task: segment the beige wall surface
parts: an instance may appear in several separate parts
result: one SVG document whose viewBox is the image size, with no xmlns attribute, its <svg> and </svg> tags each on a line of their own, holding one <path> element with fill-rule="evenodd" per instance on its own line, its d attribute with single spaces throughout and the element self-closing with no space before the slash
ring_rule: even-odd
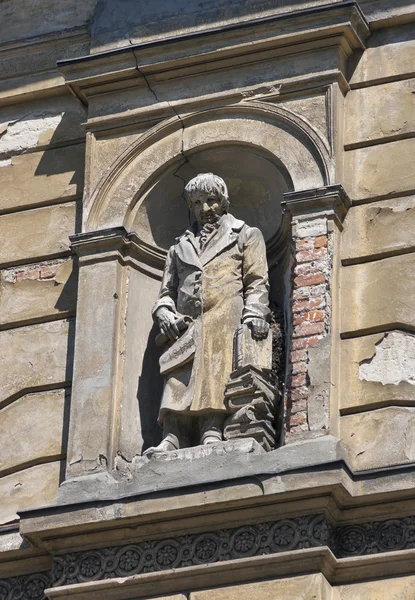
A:
<svg viewBox="0 0 415 600">
<path fill-rule="evenodd" d="M 368 48 L 356 62 L 350 82 L 352 88 L 345 100 L 345 184 L 355 204 L 347 216 L 341 242 L 340 305 L 340 389 L 341 435 L 353 467 L 358 470 L 414 461 L 412 434 L 413 430 L 412 413 L 415 402 L 415 348 L 414 323 L 415 289 L 413 285 L 415 269 L 414 238 L 415 218 L 413 199 L 415 185 L 413 162 L 415 151 L 413 135 L 415 103 L 413 71 L 415 46 L 413 25 L 375 30 L 368 42 Z"/>
<path fill-rule="evenodd" d="M 330 420 L 346 451 L 349 466 L 356 472 L 415 463 L 415 168 L 415 71 L 414 8 L 409 1 L 363 0 L 360 5 L 371 27 L 365 50 L 355 39 L 354 24 L 339 23 L 326 41 L 323 28 L 315 42 L 305 41 L 300 55 L 281 44 L 276 55 L 271 43 L 254 61 L 249 53 L 233 67 L 230 54 L 208 71 L 198 65 L 174 64 L 165 71 L 158 67 L 145 79 L 140 72 L 139 61 L 152 54 L 144 49 L 136 50 L 127 73 L 101 87 L 90 83 L 90 97 L 75 98 L 56 62 L 175 33 L 235 23 L 254 17 L 277 15 L 323 5 L 343 5 L 338 0 L 246 1 L 181 3 L 176 15 L 173 3 L 137 3 L 132 0 L 43 0 L 0 0 L 0 415 L 0 525 L 16 525 L 19 511 L 55 504 L 70 458 L 74 475 L 82 474 L 81 459 L 89 464 L 90 471 L 107 469 L 108 449 L 119 448 L 124 460 L 131 461 L 142 444 L 137 431 L 142 423 L 155 428 L 155 408 L 149 420 L 137 402 L 137 385 L 145 386 L 147 407 L 154 400 L 150 383 L 152 371 L 144 362 L 151 325 L 150 309 L 159 288 L 161 252 L 151 236 L 136 251 L 148 254 L 147 272 L 136 257 L 121 276 L 125 257 L 118 253 L 111 263 L 103 250 L 101 263 L 86 265 L 73 254 L 69 237 L 81 232 L 82 224 L 121 224 L 124 212 L 138 230 L 142 213 L 127 210 L 139 188 L 148 195 L 165 170 L 178 186 L 177 198 L 181 201 L 181 177 L 173 161 L 187 152 L 196 164 L 199 148 L 237 145 L 276 153 L 278 161 L 296 165 L 291 174 L 293 191 L 322 187 L 326 182 L 343 185 L 352 202 L 336 247 L 328 243 L 327 264 L 334 273 L 324 317 L 333 350 L 330 365 L 333 376 Z M 172 600 L 234 600 L 251 597 L 260 600 L 414 600 L 415 576 L 333 586 L 321 573 L 300 576 L 218 587 L 168 596 Z M 119 215 L 106 194 L 117 158 L 123 207 Z M 209 116 L 204 123 L 200 113 L 230 103 L 226 119 Z M 101 221 L 90 210 L 96 189 L 102 191 Z M 302 135 L 292 135 L 293 124 L 270 114 L 289 110 Z M 140 147 L 139 161 L 120 160 L 134 142 Z M 75 389 L 79 403 L 72 403 L 72 416 L 81 425 L 71 439 L 69 416 Z M 319 365 L 330 362 L 316 348 L 314 372 L 326 377 Z M 305 160 L 299 160 L 302 138 L 319 142 L 311 145 Z M 284 19 L 269 26 L 273 36 L 285 36 Z M 78 388 L 73 383 L 74 346 L 78 348 Z M 231 110 L 249 106 L 253 116 L 236 118 Z M 199 103 L 195 119 L 188 114 L 184 101 Z M 314 394 L 314 409 L 319 417 L 324 395 Z M 257 106 L 270 110 L 267 117 L 258 117 Z M 184 173 L 190 173 L 190 160 L 183 156 Z M 99 323 L 101 336 L 93 337 L 93 323 Z M 299 26 L 298 36 L 309 26 L 306 18 Z M 189 41 L 179 62 L 193 49 Z M 235 175 L 235 191 L 245 183 Z M 323 158 L 331 165 L 326 174 L 322 168 Z M 167 197 L 171 190 L 168 182 L 161 192 Z M 76 331 L 76 323 L 87 323 L 82 332 Z M 129 325 L 122 344 L 117 337 Z M 163 128 L 174 130 L 169 140 Z M 332 39 L 340 40 L 335 52 Z M 84 398 L 92 399 L 85 410 Z M 306 357 L 305 346 L 297 351 Z M 145 136 L 151 130 L 151 145 Z"/>
<path fill-rule="evenodd" d="M 77 293 L 77 269 L 71 256 L 69 236 L 79 231 L 85 155 L 84 133 L 81 123 L 85 116 L 85 109 L 73 97 L 66 93 L 58 96 L 15 103 L 12 95 L 0 109 L 0 426 L 0 521 L 4 524 L 17 518 L 16 511 L 55 502 L 57 489 L 63 472 L 61 461 L 65 459 L 73 353 L 74 327 Z M 5 2 L 2 7 L 10 18 L 16 7 L 15 3 Z"/>
<path fill-rule="evenodd" d="M 366 582 L 348 585 L 332 586 L 321 573 L 248 584 L 217 588 L 218 589 L 190 593 L 190 600 L 235 600 L 251 598 L 258 600 L 386 600 L 412 600 L 415 594 L 415 576 L 399 577 L 395 579 L 387 579 L 379 581 Z"/>
</svg>

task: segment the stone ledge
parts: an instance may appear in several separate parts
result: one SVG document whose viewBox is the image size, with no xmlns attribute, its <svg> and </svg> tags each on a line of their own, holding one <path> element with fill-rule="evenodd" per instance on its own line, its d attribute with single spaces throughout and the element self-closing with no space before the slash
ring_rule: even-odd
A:
<svg viewBox="0 0 415 600">
<path fill-rule="evenodd" d="M 166 490 L 217 482 L 230 481 L 238 478 L 264 474 L 275 474 L 325 464 L 337 462 L 345 459 L 344 451 L 338 440 L 331 436 L 324 436 L 309 441 L 291 444 L 267 453 L 252 439 L 213 444 L 208 450 L 200 447 L 167 453 L 148 459 L 144 457 L 139 457 L 125 475 L 105 473 L 93 474 L 66 480 L 61 486 L 58 495 L 58 503 L 62 505 L 99 500 L 112 500 Z"/>
</svg>

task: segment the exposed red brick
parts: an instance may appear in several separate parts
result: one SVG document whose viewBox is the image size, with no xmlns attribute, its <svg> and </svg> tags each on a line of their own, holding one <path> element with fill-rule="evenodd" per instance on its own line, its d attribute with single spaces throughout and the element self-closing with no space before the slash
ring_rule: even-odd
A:
<svg viewBox="0 0 415 600">
<path fill-rule="evenodd" d="M 290 425 L 291 427 L 295 427 L 295 426 L 307 423 L 307 416 L 305 411 L 303 412 L 299 412 L 290 416 Z"/>
<path fill-rule="evenodd" d="M 319 273 L 323 273 L 323 272 L 327 265 L 326 261 L 320 261 L 309 262 L 305 263 L 297 264 L 294 269 L 294 274 L 299 276 L 303 275 Z"/>
<path fill-rule="evenodd" d="M 307 338 L 302 338 L 298 339 L 293 339 L 292 344 L 292 349 L 295 350 L 304 349 L 308 348 L 309 345 L 308 340 Z"/>
<path fill-rule="evenodd" d="M 327 258 L 327 248 L 320 248 L 315 250 L 303 250 L 296 253 L 296 259 L 298 263 L 306 263 L 314 261 L 318 261 Z"/>
<path fill-rule="evenodd" d="M 291 396 L 291 402 L 292 404 L 303 400 L 306 401 L 308 397 L 308 388 L 304 386 L 305 387 L 301 387 L 293 389 L 290 394 Z"/>
<path fill-rule="evenodd" d="M 324 319 L 325 312 L 321 310 L 317 310 L 315 311 L 311 311 L 306 313 L 306 319 L 311 322 L 316 322 L 323 321 Z"/>
<path fill-rule="evenodd" d="M 291 407 L 291 414 L 295 414 L 302 411 L 306 411 L 307 409 L 307 400 L 308 399 L 304 398 L 300 400 L 295 402 L 294 401 Z"/>
<path fill-rule="evenodd" d="M 311 288 L 307 287 L 302 287 L 293 291 L 293 302 L 295 303 L 300 300 L 308 299 L 310 296 L 310 292 Z"/>
<path fill-rule="evenodd" d="M 314 240 L 313 238 L 310 238 L 306 239 L 298 239 L 296 242 L 296 248 L 299 249 L 305 250 L 306 249 L 310 250 L 313 249 L 314 245 Z"/>
<path fill-rule="evenodd" d="M 293 303 L 293 312 L 296 313 L 306 311 L 311 311 L 325 307 L 326 303 L 325 297 L 318 297 L 316 298 L 300 300 Z"/>
<path fill-rule="evenodd" d="M 303 430 L 308 430 L 308 426 L 307 428 L 306 425 L 302 424 L 304 425 L 291 427 L 290 426 L 289 431 L 290 435 L 294 435 L 303 433 L 305 431 Z"/>
<path fill-rule="evenodd" d="M 309 287 L 310 291 L 309 294 L 311 298 L 320 298 L 325 297 L 326 292 L 326 288 L 325 284 L 318 284 L 320 285 L 316 285 Z"/>
<path fill-rule="evenodd" d="M 304 275 L 295 277 L 294 281 L 295 287 L 310 286 L 320 284 L 325 282 L 325 275 L 322 273 L 315 273 L 317 274 Z"/>
<path fill-rule="evenodd" d="M 318 334 L 323 333 L 324 329 L 324 322 L 313 322 L 305 321 L 294 328 L 293 336 L 296 337 L 306 336 L 310 336 Z"/>
<path fill-rule="evenodd" d="M 293 363 L 298 362 L 302 362 L 307 360 L 307 352 L 304 348 L 304 350 L 297 350 L 292 352 L 291 358 L 291 362 Z"/>
<path fill-rule="evenodd" d="M 302 374 L 294 375 L 291 380 L 291 384 L 293 388 L 298 387 L 305 385 L 306 381 L 306 374 L 304 373 L 300 373 Z"/>
<path fill-rule="evenodd" d="M 308 346 L 313 346 L 314 344 L 322 339 L 322 336 L 315 336 L 307 338 L 308 342 Z"/>
<path fill-rule="evenodd" d="M 306 373 L 307 371 L 307 364 L 304 362 L 297 362 L 292 364 L 292 371 L 293 375 L 295 375 L 301 373 Z"/>
<path fill-rule="evenodd" d="M 16 282 L 28 279 L 33 280 L 35 280 L 39 278 L 39 268 L 34 268 L 36 269 L 27 270 L 23 270 L 17 273 L 16 276 Z"/>
<path fill-rule="evenodd" d="M 323 236 L 319 236 L 314 239 L 314 248 L 318 249 L 319 248 L 323 247 L 327 247 L 328 241 L 328 239 L 326 235 L 321 235 Z"/>
<path fill-rule="evenodd" d="M 53 278 L 56 274 L 57 266 L 55 265 L 46 265 L 41 268 L 40 275 L 40 279 L 48 279 Z"/>
</svg>

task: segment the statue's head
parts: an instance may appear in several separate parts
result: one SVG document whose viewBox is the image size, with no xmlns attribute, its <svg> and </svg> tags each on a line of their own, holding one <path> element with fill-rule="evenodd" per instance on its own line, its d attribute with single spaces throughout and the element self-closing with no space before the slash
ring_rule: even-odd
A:
<svg viewBox="0 0 415 600">
<path fill-rule="evenodd" d="M 211 173 L 202 173 L 190 180 L 186 186 L 184 194 L 190 210 L 195 217 L 199 224 L 212 223 L 218 220 L 223 214 L 228 212 L 229 204 L 229 199 L 227 187 L 223 179 Z"/>
</svg>

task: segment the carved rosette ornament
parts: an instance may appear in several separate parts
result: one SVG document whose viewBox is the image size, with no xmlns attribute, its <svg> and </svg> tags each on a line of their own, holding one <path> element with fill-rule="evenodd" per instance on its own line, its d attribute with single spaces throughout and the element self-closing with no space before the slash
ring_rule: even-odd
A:
<svg viewBox="0 0 415 600">
<path fill-rule="evenodd" d="M 323 545 L 328 543 L 330 528 L 323 515 L 311 515 L 303 517 L 274 522 L 261 523 L 199 534 L 194 534 L 163 540 L 142 542 L 118 548 L 112 548 L 74 553 L 56 557 L 53 572 L 54 586 L 67 585 L 88 581 L 139 574 L 243 558 Z"/>
</svg>

